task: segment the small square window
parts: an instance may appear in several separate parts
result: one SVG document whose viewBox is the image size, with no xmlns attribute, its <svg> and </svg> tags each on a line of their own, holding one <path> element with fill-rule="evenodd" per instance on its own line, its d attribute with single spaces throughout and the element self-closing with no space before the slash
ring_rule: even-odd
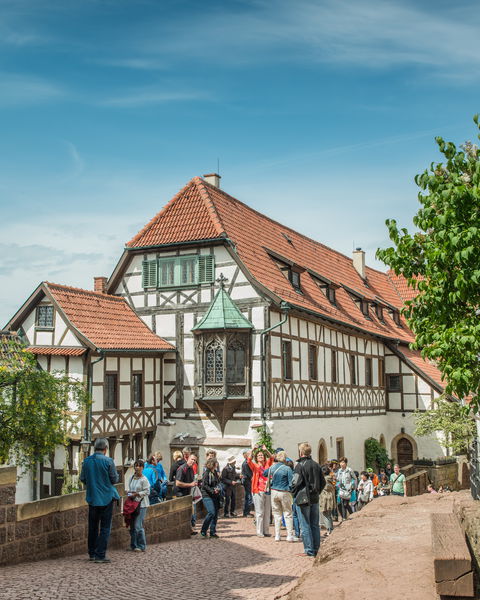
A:
<svg viewBox="0 0 480 600">
<path fill-rule="evenodd" d="M 41 305 L 37 307 L 36 322 L 36 326 L 40 328 L 53 328 L 53 315 L 54 313 L 53 306 L 49 305 Z"/>
<path fill-rule="evenodd" d="M 387 376 L 387 390 L 390 392 L 400 392 L 401 390 L 401 379 L 400 375 L 394 375 L 390 374 L 388 375 Z"/>
<path fill-rule="evenodd" d="M 293 287 L 294 287 L 296 291 L 301 291 L 300 280 L 300 273 L 291 269 L 290 270 L 289 277 Z"/>
</svg>

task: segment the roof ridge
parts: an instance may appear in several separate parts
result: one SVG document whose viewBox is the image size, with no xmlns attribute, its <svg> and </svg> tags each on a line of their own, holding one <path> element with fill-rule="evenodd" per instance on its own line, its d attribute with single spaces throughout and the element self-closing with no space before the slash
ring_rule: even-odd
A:
<svg viewBox="0 0 480 600">
<path fill-rule="evenodd" d="M 89 295 L 98 296 L 105 299 L 118 301 L 125 302 L 124 298 L 110 294 L 105 293 L 87 289 L 70 286 L 63 284 L 58 284 L 53 282 L 46 281 L 42 282 L 48 287 L 58 288 L 66 290 L 80 293 Z"/>
<path fill-rule="evenodd" d="M 195 184 L 195 177 L 188 181 L 186 185 L 177 192 L 148 223 L 130 240 L 124 245 L 127 247 L 132 247 L 136 241 L 142 237 L 154 224 L 158 222 L 160 218 L 164 216 L 179 199 L 190 186 Z"/>
<path fill-rule="evenodd" d="M 218 234 L 223 237 L 228 235 L 212 199 L 206 187 L 207 182 L 202 178 L 197 176 L 192 179 L 196 184 L 202 198 L 204 202 L 213 224 Z M 218 189 L 214 185 L 213 188 Z"/>
<path fill-rule="evenodd" d="M 224 195 L 229 199 L 240 204 L 252 212 L 285 229 L 296 234 L 296 235 L 332 252 L 346 259 L 353 263 L 353 259 L 347 255 L 329 246 L 286 225 L 261 212 L 242 201 L 229 194 L 225 191 L 207 182 L 201 178 L 199 178 L 205 186 L 209 187 L 213 190 Z M 366 268 L 376 271 L 381 274 L 386 275 L 386 273 L 375 269 L 366 265 Z"/>
</svg>

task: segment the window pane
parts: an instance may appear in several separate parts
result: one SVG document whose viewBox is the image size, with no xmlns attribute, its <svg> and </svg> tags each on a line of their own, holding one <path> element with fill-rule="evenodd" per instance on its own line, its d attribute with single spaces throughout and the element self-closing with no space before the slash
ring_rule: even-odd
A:
<svg viewBox="0 0 480 600">
<path fill-rule="evenodd" d="M 334 350 L 332 350 L 331 355 L 331 379 L 333 383 L 337 383 L 337 352 Z"/>
<path fill-rule="evenodd" d="M 181 284 L 183 285 L 193 283 L 195 283 L 195 270 L 197 259 L 195 258 L 186 260 L 182 260 L 181 265 Z"/>
<path fill-rule="evenodd" d="M 160 264 L 160 286 L 170 286 L 174 285 L 175 281 L 174 277 L 175 271 L 175 259 L 170 261 L 162 261 Z"/>
<path fill-rule="evenodd" d="M 283 341 L 282 344 L 282 356 L 283 374 L 283 378 L 290 380 L 292 379 L 292 361 L 291 342 Z"/>
<path fill-rule="evenodd" d="M 227 383 L 243 383 L 245 378 L 245 350 L 240 343 L 229 345 L 227 352 Z"/>
<path fill-rule="evenodd" d="M 218 347 L 215 351 L 215 383 L 223 383 L 223 349 Z"/>
<path fill-rule="evenodd" d="M 53 327 L 53 306 L 39 306 L 37 309 L 37 327 Z"/>
<path fill-rule="evenodd" d="M 206 383 L 215 383 L 214 370 L 214 349 L 210 346 L 206 351 L 206 370 L 205 379 Z"/>
<path fill-rule="evenodd" d="M 393 392 L 398 392 L 401 390 L 401 386 L 400 377 L 399 375 L 388 375 L 387 378 L 388 391 Z"/>
<path fill-rule="evenodd" d="M 312 381 L 317 379 L 317 349 L 315 345 L 309 345 L 309 377 Z"/>
<path fill-rule="evenodd" d="M 366 358 L 365 365 L 366 371 L 365 376 L 365 380 L 366 386 L 371 386 L 372 384 L 372 359 L 370 358 Z"/>
<path fill-rule="evenodd" d="M 142 374 L 134 374 L 132 384 L 133 382 L 133 407 L 137 408 L 143 406 L 143 397 Z"/>
<path fill-rule="evenodd" d="M 104 399 L 105 409 L 116 409 L 117 395 L 117 374 L 107 374 L 105 377 L 105 397 Z"/>
<path fill-rule="evenodd" d="M 356 385 L 357 381 L 356 372 L 356 356 L 351 354 L 350 359 L 350 363 L 351 383 L 352 385 Z"/>
</svg>

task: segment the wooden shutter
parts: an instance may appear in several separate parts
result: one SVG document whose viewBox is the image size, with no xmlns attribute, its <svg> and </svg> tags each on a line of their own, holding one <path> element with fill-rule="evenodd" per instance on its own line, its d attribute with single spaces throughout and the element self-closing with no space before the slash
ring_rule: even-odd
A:
<svg viewBox="0 0 480 600">
<path fill-rule="evenodd" d="M 199 256 L 198 268 L 199 278 L 199 283 L 212 283 L 214 280 L 215 273 L 214 256 L 210 255 L 203 256 Z"/>
<path fill-rule="evenodd" d="M 158 280 L 158 262 L 155 258 L 154 260 L 147 260 L 143 261 L 142 266 L 142 284 L 143 288 L 156 288 Z"/>
</svg>

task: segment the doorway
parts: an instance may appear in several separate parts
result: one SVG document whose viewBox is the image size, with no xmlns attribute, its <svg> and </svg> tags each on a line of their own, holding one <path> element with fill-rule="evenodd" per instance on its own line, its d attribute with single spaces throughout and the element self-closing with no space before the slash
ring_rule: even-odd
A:
<svg viewBox="0 0 480 600">
<path fill-rule="evenodd" d="M 319 442 L 318 451 L 318 464 L 323 465 L 327 462 L 328 458 L 327 447 L 325 442 L 322 438 Z"/>
<path fill-rule="evenodd" d="M 398 440 L 397 445 L 397 461 L 400 467 L 402 467 L 413 463 L 413 445 L 407 438 L 403 437 Z"/>
</svg>

